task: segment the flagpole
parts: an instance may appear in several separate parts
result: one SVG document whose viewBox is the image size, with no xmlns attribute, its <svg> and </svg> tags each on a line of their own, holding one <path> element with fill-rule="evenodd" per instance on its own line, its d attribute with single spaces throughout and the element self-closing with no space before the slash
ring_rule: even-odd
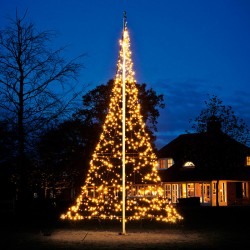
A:
<svg viewBox="0 0 250 250">
<path fill-rule="evenodd" d="M 126 234 L 125 224 L 126 220 L 125 210 L 126 208 L 125 204 L 126 202 L 126 191 L 125 178 L 126 174 L 125 169 L 125 159 L 126 161 L 125 152 L 125 142 L 126 136 L 125 138 L 126 128 L 126 53 L 124 39 L 124 32 L 126 29 L 126 13 L 124 10 L 123 25 L 123 40 L 122 44 L 123 48 L 123 59 L 122 70 L 123 68 L 122 77 L 122 234 Z"/>
</svg>

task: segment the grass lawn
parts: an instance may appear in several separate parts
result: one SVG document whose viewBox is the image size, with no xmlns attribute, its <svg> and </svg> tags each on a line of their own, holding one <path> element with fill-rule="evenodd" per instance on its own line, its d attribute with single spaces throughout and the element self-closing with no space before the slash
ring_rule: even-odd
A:
<svg viewBox="0 0 250 250">
<path fill-rule="evenodd" d="M 53 217 L 48 211 L 24 213 L 16 215 L 11 214 L 3 216 L 3 222 L 0 229 L 1 236 L 0 249 L 69 249 L 118 249 L 122 250 L 129 249 L 233 249 L 250 248 L 250 207 L 188 207 L 184 208 L 177 208 L 178 212 L 184 217 L 184 220 L 176 224 L 170 224 L 147 221 L 130 222 L 126 223 L 126 234 L 121 236 L 122 226 L 121 222 L 100 221 L 96 220 L 75 222 L 65 221 L 60 221 L 54 213 Z"/>
</svg>

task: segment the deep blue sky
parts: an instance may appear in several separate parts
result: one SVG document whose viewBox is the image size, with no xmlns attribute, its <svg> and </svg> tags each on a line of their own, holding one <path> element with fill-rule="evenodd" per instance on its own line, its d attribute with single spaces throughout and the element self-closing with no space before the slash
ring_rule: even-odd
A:
<svg viewBox="0 0 250 250">
<path fill-rule="evenodd" d="M 88 53 L 84 60 L 85 68 L 82 72 L 80 83 L 84 86 L 90 85 L 88 89 L 92 89 L 97 85 L 104 83 L 115 76 L 119 45 L 122 29 L 123 10 L 127 10 L 128 26 L 131 37 L 134 65 L 137 82 L 141 83 L 145 82 L 159 94 L 164 94 L 166 108 L 162 110 L 158 123 L 157 144 L 158 148 L 166 144 L 179 135 L 190 129 L 189 119 L 197 117 L 204 106 L 204 102 L 207 98 L 207 94 L 215 94 L 221 99 L 225 105 L 231 105 L 236 114 L 250 126 L 250 0 L 70 0 L 0 0 L 0 28 L 5 27 L 6 17 L 15 17 L 16 7 L 21 15 L 28 9 L 28 19 L 34 23 L 39 30 L 55 30 L 59 34 L 55 45 L 71 45 L 67 50 L 67 56 L 72 58 L 83 53 Z"/>
</svg>

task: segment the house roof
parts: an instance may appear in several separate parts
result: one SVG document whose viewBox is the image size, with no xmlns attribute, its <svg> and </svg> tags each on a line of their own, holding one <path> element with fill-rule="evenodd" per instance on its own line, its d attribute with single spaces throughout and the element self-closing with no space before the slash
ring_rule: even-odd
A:
<svg viewBox="0 0 250 250">
<path fill-rule="evenodd" d="M 201 133 L 182 134 L 158 151 L 157 155 L 158 159 L 163 158 L 173 158 L 174 162 L 174 165 L 167 169 L 163 170 L 159 170 L 159 174 L 163 182 L 193 181 L 227 180 L 250 180 L 250 166 L 245 166 L 246 162 L 246 155 L 250 156 L 250 148 L 245 145 L 238 142 L 221 131 L 219 126 L 215 129 L 210 128 L 207 132 Z M 184 163 L 188 161 L 191 162 L 196 166 L 192 167 L 183 167 Z"/>
</svg>

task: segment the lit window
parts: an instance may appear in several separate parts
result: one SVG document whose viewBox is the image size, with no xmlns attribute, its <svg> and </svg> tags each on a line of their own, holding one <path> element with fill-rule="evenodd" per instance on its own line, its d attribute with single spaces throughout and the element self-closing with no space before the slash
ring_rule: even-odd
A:
<svg viewBox="0 0 250 250">
<path fill-rule="evenodd" d="M 158 168 L 161 169 L 165 169 L 166 168 L 165 165 L 166 161 L 163 159 L 161 159 L 157 162 L 159 163 Z"/>
<path fill-rule="evenodd" d="M 174 163 L 174 162 L 172 158 L 165 158 L 163 159 L 159 159 L 158 162 L 158 169 L 167 169 L 171 167 Z"/>
<path fill-rule="evenodd" d="M 195 187 L 194 183 L 188 183 L 187 186 L 187 197 L 194 197 L 195 195 Z"/>
<path fill-rule="evenodd" d="M 246 166 L 250 166 L 250 156 L 247 156 L 246 159 Z"/>
<path fill-rule="evenodd" d="M 246 182 L 242 182 L 242 197 L 244 198 L 248 198 L 248 183 Z"/>
<path fill-rule="evenodd" d="M 194 168 L 195 166 L 193 162 L 189 161 L 185 162 L 183 166 L 189 168 Z"/>
<path fill-rule="evenodd" d="M 172 166 L 174 163 L 173 159 L 171 158 L 167 158 L 167 164 L 168 168 Z"/>
</svg>

